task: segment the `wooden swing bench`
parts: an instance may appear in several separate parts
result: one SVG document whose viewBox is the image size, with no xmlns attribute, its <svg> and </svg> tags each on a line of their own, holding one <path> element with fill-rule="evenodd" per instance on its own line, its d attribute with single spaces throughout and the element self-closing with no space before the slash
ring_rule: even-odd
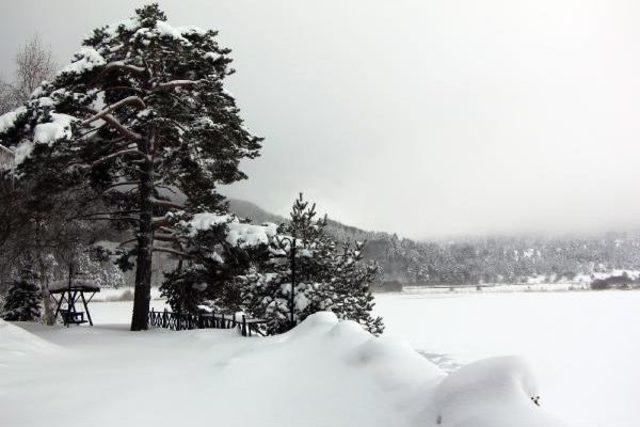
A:
<svg viewBox="0 0 640 427">
<path fill-rule="evenodd" d="M 50 297 L 55 301 L 56 305 L 55 317 L 60 314 L 64 325 L 68 327 L 70 324 L 78 325 L 88 323 L 93 326 L 92 319 L 88 308 L 88 304 L 96 293 L 101 289 L 97 286 L 85 283 L 80 284 L 71 284 L 67 286 L 56 289 L 50 290 Z M 81 302 L 85 311 L 79 311 L 76 307 L 77 302 Z M 66 308 L 62 308 L 63 304 L 65 304 Z M 88 298 L 84 296 L 88 293 Z M 58 299 L 55 295 L 59 295 Z"/>
</svg>

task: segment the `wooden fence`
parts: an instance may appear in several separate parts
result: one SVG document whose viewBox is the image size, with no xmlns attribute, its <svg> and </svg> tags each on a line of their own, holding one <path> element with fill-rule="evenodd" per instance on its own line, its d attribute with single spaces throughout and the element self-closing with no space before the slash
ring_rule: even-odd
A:
<svg viewBox="0 0 640 427">
<path fill-rule="evenodd" d="M 149 313 L 149 325 L 152 327 L 163 328 L 178 331 L 182 330 L 203 329 L 238 329 L 243 336 L 248 336 L 257 335 L 266 336 L 266 320 L 260 319 L 248 318 L 242 314 L 241 320 L 234 315 L 217 314 L 213 313 L 192 314 L 171 312 L 165 309 L 164 311 L 156 311 L 152 309 Z"/>
</svg>

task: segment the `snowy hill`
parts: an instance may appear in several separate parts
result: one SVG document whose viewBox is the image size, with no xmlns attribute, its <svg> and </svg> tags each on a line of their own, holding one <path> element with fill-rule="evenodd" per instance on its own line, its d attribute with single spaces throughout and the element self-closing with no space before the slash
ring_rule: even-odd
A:
<svg viewBox="0 0 640 427">
<path fill-rule="evenodd" d="M 317 313 L 286 334 L 269 338 L 244 338 L 232 330 L 200 330 L 177 332 L 156 330 L 134 336 L 125 330 L 125 325 L 89 328 L 47 328 L 24 324 L 32 333 L 0 321 L 0 394 L 0 424 L 21 427 L 44 425 L 51 427 L 152 425 L 157 427 L 183 425 L 217 424 L 227 426 L 356 426 L 379 427 L 428 426 L 554 427 L 561 426 L 532 401 L 538 392 L 526 366 L 517 358 L 494 359 L 470 365 L 449 376 L 402 342 L 386 338 L 374 338 L 351 321 L 339 322 L 332 313 Z M 44 340 L 65 346 L 63 353 L 54 345 L 42 346 Z M 120 307 L 119 303 L 104 303 L 100 309 Z M 73 416 L 62 416 L 71 403 L 73 407 Z M 38 402 L 36 411 L 31 410 L 32 402 Z M 18 353 L 20 357 L 5 357 Z"/>
</svg>

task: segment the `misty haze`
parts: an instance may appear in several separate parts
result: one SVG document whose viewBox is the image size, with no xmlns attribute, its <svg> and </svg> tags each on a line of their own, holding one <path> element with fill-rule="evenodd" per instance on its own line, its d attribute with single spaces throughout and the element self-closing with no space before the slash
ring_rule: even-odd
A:
<svg viewBox="0 0 640 427">
<path fill-rule="evenodd" d="M 639 417 L 640 291 L 640 119 L 640 4 L 629 1 L 417 1 L 170 0 L 0 1 L 0 426 L 187 426 L 214 423 L 231 426 L 634 427 Z"/>
</svg>

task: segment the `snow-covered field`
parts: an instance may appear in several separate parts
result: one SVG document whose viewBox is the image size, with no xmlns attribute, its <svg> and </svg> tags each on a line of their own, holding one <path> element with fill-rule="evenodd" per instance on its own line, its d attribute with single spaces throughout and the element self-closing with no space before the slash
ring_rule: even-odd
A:
<svg viewBox="0 0 640 427">
<path fill-rule="evenodd" d="M 526 357 L 535 372 L 539 382 L 542 405 L 575 426 L 622 427 L 637 427 L 640 423 L 640 312 L 640 291 L 483 293 L 474 291 L 466 294 L 381 294 L 376 296 L 377 311 L 384 316 L 388 334 L 407 338 L 412 346 L 447 370 L 455 369 L 459 365 L 490 356 L 514 354 Z"/>
<path fill-rule="evenodd" d="M 231 330 L 204 330 L 173 332 L 162 330 L 134 333 L 127 331 L 132 302 L 103 302 L 91 304 L 96 327 L 48 328 L 37 324 L 0 322 L 0 426 L 23 427 L 74 427 L 181 426 L 212 425 L 254 427 L 266 426 L 467 427 L 556 427 L 564 425 L 532 402 L 538 393 L 534 377 L 519 358 L 495 358 L 468 365 L 449 375 L 417 353 L 408 344 L 389 338 L 374 338 L 353 322 L 338 322 L 332 313 L 318 313 L 287 334 L 269 338 L 246 338 Z M 162 308 L 162 301 L 153 301 L 157 308 Z"/>
</svg>

